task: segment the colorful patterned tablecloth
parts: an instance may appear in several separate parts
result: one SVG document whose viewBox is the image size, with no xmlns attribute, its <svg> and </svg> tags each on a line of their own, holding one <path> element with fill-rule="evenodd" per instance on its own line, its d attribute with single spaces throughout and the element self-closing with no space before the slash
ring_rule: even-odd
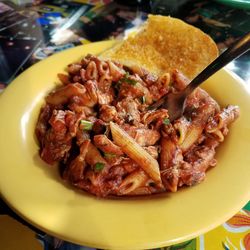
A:
<svg viewBox="0 0 250 250">
<path fill-rule="evenodd" d="M 162 248 L 165 250 L 181 250 L 179 249 L 186 250 L 215 250 L 220 249 L 231 250 L 250 250 L 250 201 L 246 206 L 230 219 L 229 220 L 213 230 L 192 240 L 179 244 L 168 247 Z"/>
</svg>

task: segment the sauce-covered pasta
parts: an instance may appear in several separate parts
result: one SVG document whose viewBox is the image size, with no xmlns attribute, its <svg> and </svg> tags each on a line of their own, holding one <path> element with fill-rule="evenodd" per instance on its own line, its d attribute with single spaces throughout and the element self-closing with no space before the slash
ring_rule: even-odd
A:
<svg viewBox="0 0 250 250">
<path fill-rule="evenodd" d="M 154 75 L 139 67 L 129 68 L 114 61 L 102 60 L 89 54 L 79 62 L 68 65 L 68 74 L 57 74 L 63 84 L 47 95 L 45 105 L 42 107 L 36 127 L 36 135 L 40 144 L 40 157 L 51 166 L 58 162 L 62 174 L 62 178 L 76 187 L 101 197 L 111 196 L 147 195 L 169 191 L 176 192 L 179 187 L 195 185 L 204 180 L 206 171 L 211 167 L 216 165 L 215 154 L 215 149 L 224 139 L 228 132 L 228 125 L 234 121 L 239 115 L 239 107 L 230 105 L 222 109 L 215 100 L 206 92 L 200 88 L 194 91 L 187 99 L 184 115 L 171 123 L 168 118 L 168 110 L 161 108 L 150 112 L 147 107 L 166 94 L 184 89 L 190 81 L 181 72 L 177 71 L 166 73 L 159 77 Z"/>
</svg>

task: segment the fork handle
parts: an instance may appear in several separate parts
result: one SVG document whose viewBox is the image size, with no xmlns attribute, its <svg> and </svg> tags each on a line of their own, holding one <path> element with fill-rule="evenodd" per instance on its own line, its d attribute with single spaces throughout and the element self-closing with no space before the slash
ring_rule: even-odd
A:
<svg viewBox="0 0 250 250">
<path fill-rule="evenodd" d="M 250 49 L 250 33 L 247 33 L 247 34 L 237 41 L 234 45 L 229 48 L 224 52 L 208 66 L 197 76 L 190 83 L 185 90 L 186 94 L 186 96 L 190 94 L 196 88 L 202 83 L 209 78 L 209 77 L 222 68 L 227 64 L 241 55 Z"/>
</svg>

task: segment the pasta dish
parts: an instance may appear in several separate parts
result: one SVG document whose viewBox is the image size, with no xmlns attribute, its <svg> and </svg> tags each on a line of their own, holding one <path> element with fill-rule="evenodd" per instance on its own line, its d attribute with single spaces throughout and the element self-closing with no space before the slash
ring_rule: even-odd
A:
<svg viewBox="0 0 250 250">
<path fill-rule="evenodd" d="M 138 66 L 128 67 L 112 60 L 104 60 L 92 55 L 88 55 L 79 62 L 68 65 L 67 70 L 69 74 L 57 74 L 62 84 L 47 95 L 45 104 L 41 109 L 36 128 L 36 133 L 40 146 L 40 156 L 47 163 L 51 165 L 58 164 L 63 179 L 78 188 L 100 197 L 117 196 L 149 195 L 168 191 L 175 192 L 182 186 L 190 186 L 203 182 L 207 170 L 216 165 L 215 150 L 228 133 L 228 127 L 239 115 L 239 107 L 231 105 L 221 108 L 215 100 L 205 91 L 200 88 L 196 89 L 187 99 L 184 115 L 171 123 L 168 116 L 168 110 L 161 108 L 150 112 L 147 107 L 168 93 L 180 91 L 186 87 L 189 81 L 181 72 L 177 70 L 157 76 Z"/>
</svg>

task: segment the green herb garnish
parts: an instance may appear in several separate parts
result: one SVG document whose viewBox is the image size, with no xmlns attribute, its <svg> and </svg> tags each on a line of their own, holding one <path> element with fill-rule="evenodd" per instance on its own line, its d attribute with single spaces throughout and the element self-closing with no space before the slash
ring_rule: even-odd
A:
<svg viewBox="0 0 250 250">
<path fill-rule="evenodd" d="M 83 129 L 86 130 L 91 130 L 93 126 L 93 123 L 89 121 L 85 120 L 80 120 L 80 123 Z"/>
<path fill-rule="evenodd" d="M 144 104 L 146 103 L 146 99 L 145 96 L 142 96 L 141 99 L 141 103 Z"/>
<path fill-rule="evenodd" d="M 163 124 L 168 125 L 170 124 L 170 120 L 168 118 L 164 118 L 163 120 Z"/>
<path fill-rule="evenodd" d="M 129 78 L 130 76 L 128 72 L 126 72 L 124 76 L 118 81 L 118 84 L 120 84 L 124 82 L 134 86 L 135 84 L 136 86 L 137 81 L 133 79 Z"/>
<path fill-rule="evenodd" d="M 123 80 L 125 81 L 124 82 L 128 83 L 129 84 L 134 86 L 135 84 L 136 86 L 137 81 L 133 79 L 127 78 Z"/>
<path fill-rule="evenodd" d="M 117 155 L 113 153 L 104 153 L 104 157 L 110 159 L 116 157 Z"/>
<path fill-rule="evenodd" d="M 105 164 L 100 162 L 98 162 L 94 165 L 94 169 L 97 171 L 100 171 L 104 168 Z"/>
</svg>

